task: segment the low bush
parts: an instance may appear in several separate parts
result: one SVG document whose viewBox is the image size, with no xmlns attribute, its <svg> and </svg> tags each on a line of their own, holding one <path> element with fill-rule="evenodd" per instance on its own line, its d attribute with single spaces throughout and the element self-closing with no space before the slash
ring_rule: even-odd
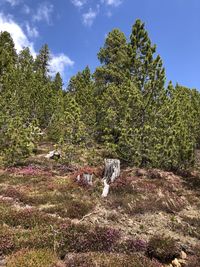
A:
<svg viewBox="0 0 200 267">
<path fill-rule="evenodd" d="M 184 233 L 185 236 L 188 236 L 186 235 L 199 239 L 200 237 L 200 219 L 198 218 L 192 217 L 188 217 L 184 216 L 181 221 L 177 221 L 175 220 L 171 222 L 170 226 L 173 231 L 175 231 L 179 233 Z"/>
<path fill-rule="evenodd" d="M 199 263 L 200 265 L 200 257 L 193 256 L 191 257 L 190 257 L 185 266 L 186 267 L 196 267 L 200 266 Z"/>
<path fill-rule="evenodd" d="M 192 217 L 194 218 L 189 217 L 185 217 L 187 216 L 183 217 L 183 219 L 187 224 L 188 227 L 190 227 L 190 231 L 188 231 L 189 235 L 190 235 L 199 239 L 200 239 L 200 217 L 198 218 Z"/>
<path fill-rule="evenodd" d="M 135 204 L 134 204 L 139 198 L 137 194 L 123 194 L 125 195 L 120 195 L 110 196 L 110 198 L 107 202 L 107 205 L 112 208 L 117 209 L 123 209 L 126 213 L 131 214 L 132 212 L 133 207 L 135 207 Z"/>
<path fill-rule="evenodd" d="M 45 212 L 49 213 L 53 213 L 59 215 L 59 216 L 64 218 L 67 217 L 73 219 L 80 219 L 85 215 L 90 212 L 91 212 L 94 207 L 94 204 L 88 201 L 76 200 L 70 200 L 65 203 L 59 204 L 45 208 Z"/>
<path fill-rule="evenodd" d="M 120 231 L 112 228 L 101 227 L 97 226 L 95 228 L 90 230 L 90 235 L 88 239 L 88 247 L 90 247 L 90 251 L 111 251 L 113 250 L 115 245 L 120 238 Z"/>
<path fill-rule="evenodd" d="M 141 191 L 142 192 L 138 191 L 137 187 L 138 185 L 134 187 L 136 191 L 132 194 L 128 193 L 112 195 L 111 193 L 109 201 L 108 200 L 107 205 L 112 208 L 119 208 L 123 209 L 126 213 L 131 215 L 148 213 L 152 213 L 162 211 L 168 213 L 173 213 L 181 211 L 186 205 L 186 203 L 185 199 L 181 198 L 174 193 L 170 192 L 161 192 L 161 195 L 158 195 L 155 190 L 155 185 L 151 184 L 147 184 L 149 189 L 149 185 L 153 189 L 149 191 L 145 188 L 145 192 Z M 142 187 L 143 191 L 144 187 Z"/>
<path fill-rule="evenodd" d="M 130 253 L 137 253 L 135 252 L 145 253 L 147 249 L 147 242 L 145 240 L 139 239 L 127 239 L 119 244 L 115 251 L 117 250 L 117 252 L 129 254 Z"/>
<path fill-rule="evenodd" d="M 19 229 L 21 230 L 16 231 L 14 238 L 15 250 L 23 249 L 24 248 L 35 249 L 39 249 L 46 248 L 53 249 L 55 244 L 55 240 L 54 236 L 55 236 L 54 232 L 51 226 L 40 226 L 32 229 L 25 230 Z"/>
<path fill-rule="evenodd" d="M 108 253 L 88 253 L 86 254 L 70 254 L 66 255 L 65 261 L 66 267 L 97 267 L 95 266 L 110 267 L 112 266 L 117 267 L 123 267 L 121 266 L 130 267 L 159 267 L 163 266 L 160 264 L 155 260 L 151 260 L 146 257 L 139 254 L 133 254 L 129 255 Z"/>
<path fill-rule="evenodd" d="M 129 177 L 121 175 L 118 179 L 116 179 L 115 183 L 111 184 L 110 189 L 110 193 L 113 194 L 118 194 L 116 195 L 123 194 L 131 194 L 135 192 L 134 188 L 132 183 L 133 179 L 132 177 Z"/>
<path fill-rule="evenodd" d="M 61 193 L 57 191 L 50 191 L 43 189 L 43 192 L 41 189 L 41 192 L 36 194 L 35 193 L 31 194 L 28 195 L 24 201 L 24 203 L 31 205 L 37 205 L 54 204 L 58 204 L 63 203 L 61 202 L 68 203 L 70 200 L 71 202 L 71 196 L 68 191 L 66 192 Z"/>
<path fill-rule="evenodd" d="M 150 213 L 162 211 L 168 213 L 173 213 L 181 211 L 186 205 L 186 203 L 184 199 L 182 199 L 175 194 L 173 193 L 164 192 L 162 197 L 155 194 L 149 194 L 144 198 L 138 198 L 138 199 L 130 210 L 129 213 L 134 215 L 135 214 L 143 214 L 147 212 L 151 212 Z"/>
<path fill-rule="evenodd" d="M 72 218 L 70 219 L 76 218 L 80 219 L 85 215 L 91 211 L 94 207 L 94 205 L 90 202 L 86 201 L 74 200 L 70 202 L 67 209 L 67 217 Z"/>
<path fill-rule="evenodd" d="M 7 267 L 51 267 L 56 264 L 57 261 L 58 263 L 58 259 L 55 255 L 51 250 L 41 250 L 43 249 L 37 250 L 29 250 L 25 249 L 17 252 L 8 257 L 7 262 Z"/>
<path fill-rule="evenodd" d="M 154 235 L 149 241 L 147 248 L 147 255 L 151 257 L 151 258 L 155 258 L 164 263 L 168 263 L 172 261 L 174 258 L 179 256 L 180 252 L 180 251 L 176 242 L 173 238 L 169 237 L 162 236 L 158 235 Z"/>
<path fill-rule="evenodd" d="M 21 199 L 23 196 L 23 194 L 19 191 L 21 190 L 17 190 L 17 188 L 12 186 L 8 186 L 5 190 L 2 190 L 1 194 L 2 194 L 7 197 L 10 197 L 14 199 L 21 200 Z"/>
<path fill-rule="evenodd" d="M 58 239 L 58 250 L 62 258 L 67 252 L 73 252 L 80 253 L 78 252 L 100 251 L 110 251 L 114 250 L 114 247 L 119 239 L 120 239 L 120 235 L 119 231 L 111 228 L 101 227 L 97 226 L 93 228 L 89 228 L 89 227 L 83 224 L 67 224 L 61 226 L 58 230 L 57 241 Z"/>
<path fill-rule="evenodd" d="M 1 253 L 5 254 L 10 253 L 14 246 L 14 235 L 12 230 L 5 226 L 1 226 L 3 227 L 0 227 L 0 255 Z"/>
<path fill-rule="evenodd" d="M 193 255 L 189 257 L 187 263 L 185 267 L 198 267 L 200 264 L 200 245 L 196 245 L 198 246 L 193 247 Z"/>
<path fill-rule="evenodd" d="M 1 219 L 3 219 L 3 222 L 13 227 L 20 226 L 26 229 L 30 229 L 35 227 L 39 225 L 55 223 L 58 219 L 54 217 L 48 215 L 35 209 L 29 208 L 25 208 L 27 209 L 18 210 L 12 209 L 8 212 L 3 214 L 5 216 Z"/>
<path fill-rule="evenodd" d="M 4 225 L 2 224 L 7 223 L 6 220 L 7 219 L 11 217 L 12 215 L 13 210 L 10 202 L 8 201 L 0 200 L 0 225 Z"/>
</svg>

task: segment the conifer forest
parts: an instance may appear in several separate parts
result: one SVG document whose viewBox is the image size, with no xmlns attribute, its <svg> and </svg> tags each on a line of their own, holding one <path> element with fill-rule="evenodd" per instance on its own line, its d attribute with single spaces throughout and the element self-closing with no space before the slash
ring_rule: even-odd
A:
<svg viewBox="0 0 200 267">
<path fill-rule="evenodd" d="M 70 79 L 66 86 L 59 72 L 53 78 L 49 72 L 50 50 L 46 43 L 34 58 L 27 46 L 17 54 L 11 34 L 5 31 L 0 32 L 0 267 L 124 267 L 200 267 L 200 111 L 200 93 L 197 88 L 187 88 L 180 84 L 174 84 L 167 79 L 161 56 L 157 53 L 156 46 L 151 40 L 143 22 L 137 19 L 130 30 L 129 39 L 118 29 L 113 29 L 107 36 L 98 53 L 99 65 L 93 72 L 88 65 Z"/>
</svg>

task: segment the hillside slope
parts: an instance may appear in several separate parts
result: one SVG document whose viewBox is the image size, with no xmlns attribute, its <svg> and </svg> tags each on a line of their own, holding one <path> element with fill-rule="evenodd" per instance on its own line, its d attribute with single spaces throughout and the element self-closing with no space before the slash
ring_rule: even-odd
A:
<svg viewBox="0 0 200 267">
<path fill-rule="evenodd" d="M 110 193 L 106 199 L 100 198 L 103 186 L 101 182 L 103 166 L 89 168 L 95 174 L 93 185 L 89 186 L 76 181 L 77 174 L 83 173 L 89 166 L 81 167 L 69 166 L 44 158 L 45 150 L 43 153 L 27 160 L 23 166 L 9 168 L 0 170 L 0 266 L 16 267 L 25 266 L 129 266 L 137 267 L 158 266 L 171 266 L 171 262 L 176 258 L 180 259 L 178 263 L 173 262 L 174 266 L 200 267 L 200 254 L 198 245 L 200 240 L 200 180 L 198 171 L 184 173 L 180 176 L 173 173 L 154 169 L 147 170 L 143 169 L 129 168 L 122 169 L 121 175 L 111 187 Z"/>
</svg>

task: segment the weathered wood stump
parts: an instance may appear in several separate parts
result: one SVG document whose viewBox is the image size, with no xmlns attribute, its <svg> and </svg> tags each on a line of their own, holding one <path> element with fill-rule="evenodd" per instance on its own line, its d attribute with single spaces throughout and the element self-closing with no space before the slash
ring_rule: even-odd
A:
<svg viewBox="0 0 200 267">
<path fill-rule="evenodd" d="M 93 182 L 93 174 L 85 173 L 84 173 L 81 175 L 79 174 L 76 179 L 77 179 L 78 182 L 82 181 L 81 180 L 87 184 L 92 186 Z"/>
<path fill-rule="evenodd" d="M 105 159 L 105 167 L 103 179 L 104 186 L 102 194 L 102 197 L 107 197 L 107 196 L 109 192 L 110 183 L 113 183 L 118 176 L 119 178 L 120 172 L 120 160 L 116 159 Z"/>
</svg>

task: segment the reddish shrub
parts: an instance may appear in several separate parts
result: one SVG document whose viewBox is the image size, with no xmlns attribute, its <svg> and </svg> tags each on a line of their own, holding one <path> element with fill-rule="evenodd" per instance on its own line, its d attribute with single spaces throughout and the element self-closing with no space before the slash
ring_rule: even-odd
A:
<svg viewBox="0 0 200 267">
<path fill-rule="evenodd" d="M 5 254 L 9 252 L 13 249 L 14 245 L 13 237 L 14 237 L 12 232 L 7 228 L 6 227 L 2 227 L 0 230 L 0 255 L 1 253 Z"/>
<path fill-rule="evenodd" d="M 60 226 L 58 230 L 59 242 L 59 251 L 62 256 L 69 252 L 75 252 L 80 253 L 78 252 L 101 251 L 112 251 L 115 245 L 119 239 L 120 235 L 119 231 L 114 229 L 108 228 L 99 227 L 91 228 L 83 224 L 73 225 L 75 224 L 65 224 Z"/>
<path fill-rule="evenodd" d="M 111 193 L 122 194 L 126 194 L 130 193 L 130 194 L 134 192 L 135 191 L 132 183 L 133 182 L 133 178 L 132 177 L 120 176 L 120 177 L 116 179 L 116 180 L 112 185 L 111 183 L 110 189 Z"/>
<path fill-rule="evenodd" d="M 3 189 L 2 193 L 4 196 L 9 197 L 22 202 L 25 201 L 26 201 L 27 196 L 26 195 L 24 192 L 20 191 L 20 189 L 15 188 L 11 186 L 7 187 L 4 191 Z"/>
<path fill-rule="evenodd" d="M 134 187 L 136 192 L 139 193 L 154 193 L 156 192 L 158 187 L 157 184 L 153 183 L 152 181 L 144 180 L 137 180 L 136 182 L 135 180 Z"/>
<path fill-rule="evenodd" d="M 30 165 L 29 166 L 17 167 L 12 167 L 7 169 L 8 172 L 14 174 L 19 175 L 30 176 L 28 175 L 33 176 L 39 176 L 37 175 L 50 176 L 54 174 L 51 171 L 38 166 Z"/>
<path fill-rule="evenodd" d="M 88 246 L 90 247 L 90 251 L 112 251 L 114 248 L 114 246 L 119 239 L 120 238 L 120 234 L 119 230 L 115 230 L 117 229 L 95 226 L 97 227 L 93 228 L 95 229 L 90 231 L 90 236 L 88 240 Z"/>
<path fill-rule="evenodd" d="M 159 267 L 163 266 L 160 264 L 155 260 L 151 260 L 146 257 L 142 255 L 136 254 L 126 255 L 122 254 L 106 253 L 82 253 L 80 254 L 67 254 L 65 260 L 66 267 L 97 267 L 95 266 L 109 267 L 113 266 L 116 267 L 120 267 L 124 266 L 129 267 Z"/>
</svg>

